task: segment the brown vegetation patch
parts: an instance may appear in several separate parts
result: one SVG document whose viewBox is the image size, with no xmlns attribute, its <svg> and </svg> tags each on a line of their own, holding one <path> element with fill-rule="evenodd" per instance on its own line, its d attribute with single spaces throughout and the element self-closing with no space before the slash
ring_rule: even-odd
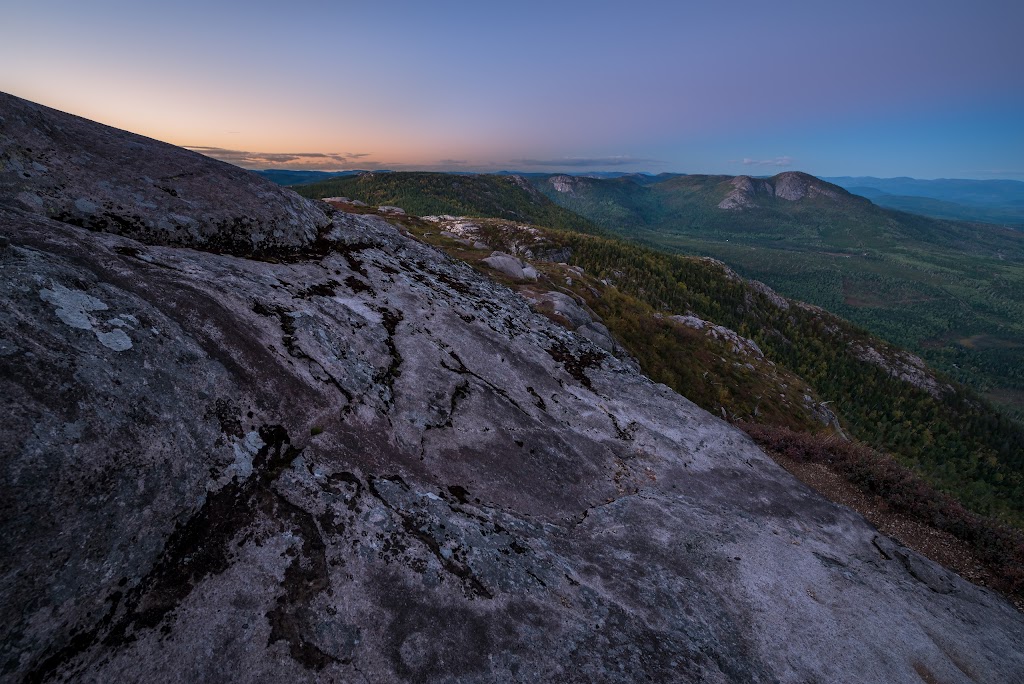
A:
<svg viewBox="0 0 1024 684">
<path fill-rule="evenodd" d="M 871 292 L 866 292 L 859 288 L 856 288 L 854 283 L 844 277 L 843 282 L 842 292 L 844 299 L 844 303 L 850 306 L 861 308 L 866 307 L 885 307 L 890 305 L 891 303 L 878 295 Z"/>
<path fill-rule="evenodd" d="M 976 334 L 956 340 L 958 344 L 969 349 L 985 350 L 994 349 L 1016 349 L 1024 346 L 1020 341 L 986 334 Z"/>
<path fill-rule="evenodd" d="M 984 396 L 995 403 L 1016 408 L 1024 408 L 1024 391 L 1011 389 L 999 388 L 1001 389 L 995 389 L 985 394 Z"/>
</svg>

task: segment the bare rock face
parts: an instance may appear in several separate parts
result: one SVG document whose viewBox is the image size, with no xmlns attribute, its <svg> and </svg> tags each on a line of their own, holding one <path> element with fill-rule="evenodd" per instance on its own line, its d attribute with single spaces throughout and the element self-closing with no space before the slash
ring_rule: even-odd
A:
<svg viewBox="0 0 1024 684">
<path fill-rule="evenodd" d="M 782 310 L 788 310 L 790 306 L 789 301 L 780 295 L 765 283 L 755 280 L 749 280 L 748 283 L 754 290 L 762 294 L 776 307 Z"/>
<path fill-rule="evenodd" d="M 742 336 L 730 329 L 710 322 L 693 315 L 676 315 L 668 317 L 672 322 L 697 330 L 702 330 L 711 338 L 722 342 L 731 347 L 732 353 L 741 356 L 752 356 L 760 359 L 764 358 L 763 352 L 753 340 Z"/>
<path fill-rule="evenodd" d="M 920 682 L 1014 681 L 1024 669 L 1024 620 L 1007 603 L 880 535 L 857 514 L 823 500 L 770 461 L 747 437 L 578 335 L 532 312 L 523 298 L 375 217 L 338 212 L 315 252 L 267 262 L 158 244 L 70 225 L 15 206 L 11 196 L 0 197 L 0 273 L 0 400 L 5 417 L 0 430 L 0 672 L 10 681 L 213 681 Z"/>
<path fill-rule="evenodd" d="M 931 373 L 921 358 L 909 352 L 903 351 L 894 352 L 888 349 L 884 354 L 870 345 L 863 345 L 858 343 L 853 345 L 854 352 L 860 360 L 877 366 L 888 372 L 891 376 L 899 379 L 927 392 L 932 396 L 937 399 L 954 391 L 953 387 L 942 382 Z"/>
<path fill-rule="evenodd" d="M 560 193 L 575 194 L 575 189 L 578 179 L 572 176 L 564 175 L 556 175 L 548 179 L 548 181 L 556 191 Z"/>
<path fill-rule="evenodd" d="M 758 207 L 758 196 L 774 197 L 792 202 L 801 200 L 807 197 L 823 196 L 832 199 L 848 194 L 842 189 L 807 174 L 798 172 L 783 172 L 769 179 L 757 179 L 746 176 L 739 176 L 729 181 L 733 188 L 717 206 L 725 210 L 744 210 Z"/>
<path fill-rule="evenodd" d="M 734 189 L 728 193 L 724 199 L 718 204 L 718 208 L 728 210 L 739 210 L 756 207 L 756 195 L 761 194 L 774 195 L 774 189 L 767 181 L 760 179 L 754 179 L 748 176 L 738 176 L 730 182 Z"/>
<path fill-rule="evenodd" d="M 0 194 L 7 205 L 86 228 L 122 234 L 143 242 L 198 247 L 239 254 L 257 254 L 299 249 L 312 244 L 330 221 L 318 205 L 245 170 L 154 140 L 98 124 L 0 93 Z"/>
</svg>

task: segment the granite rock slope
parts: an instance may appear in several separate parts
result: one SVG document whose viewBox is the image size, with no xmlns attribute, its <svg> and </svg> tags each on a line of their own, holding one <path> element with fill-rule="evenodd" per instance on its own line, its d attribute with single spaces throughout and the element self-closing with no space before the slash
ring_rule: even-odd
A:
<svg viewBox="0 0 1024 684">
<path fill-rule="evenodd" d="M 83 227 L 122 234 L 146 242 L 198 247 L 239 254 L 258 254 L 280 249 L 297 249 L 313 243 L 328 220 L 321 208 L 257 175 L 225 163 L 168 144 L 108 127 L 0 92 L 0 196 L 9 204 L 38 214 Z"/>
<path fill-rule="evenodd" d="M 527 300 L 374 217 L 337 212 L 305 253 L 259 260 L 137 240 L 55 221 L 7 202 L 0 213 L 0 398 L 6 418 L 0 436 L 0 533 L 8 551 L 0 557 L 0 670 L 11 681 L 463 681 L 952 682 L 1015 681 L 1024 670 L 1024 619 L 1004 601 L 883 537 L 851 511 L 824 501 L 771 462 L 747 437 L 578 335 L 531 311 Z"/>
</svg>

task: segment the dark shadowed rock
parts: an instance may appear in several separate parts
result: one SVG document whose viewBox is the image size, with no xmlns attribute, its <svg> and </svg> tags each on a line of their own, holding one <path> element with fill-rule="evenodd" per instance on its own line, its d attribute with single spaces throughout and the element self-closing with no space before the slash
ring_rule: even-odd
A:
<svg viewBox="0 0 1024 684">
<path fill-rule="evenodd" d="M 1024 669 L 1024 620 L 1005 601 L 881 536 L 852 511 L 824 501 L 771 462 L 746 436 L 581 337 L 531 311 L 525 299 L 371 215 L 335 214 L 320 255 L 271 263 L 91 232 L 18 207 L 1 197 L 0 232 L 11 244 L 0 252 L 0 400 L 4 414 L 0 468 L 0 672 L 11 681 L 463 681 L 921 682 L 1014 681 Z"/>
<path fill-rule="evenodd" d="M 125 235 L 143 242 L 198 247 L 239 254 L 265 254 L 310 246 L 330 220 L 317 205 L 250 172 L 171 145 L 109 127 L 0 93 L 0 196 L 8 205 L 70 224 Z"/>
</svg>

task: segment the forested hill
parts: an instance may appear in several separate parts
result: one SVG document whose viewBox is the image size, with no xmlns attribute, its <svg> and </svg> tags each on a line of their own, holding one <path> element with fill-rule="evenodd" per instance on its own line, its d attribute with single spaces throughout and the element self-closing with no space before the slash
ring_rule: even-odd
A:
<svg viewBox="0 0 1024 684">
<path fill-rule="evenodd" d="M 717 176 L 679 176 L 642 186 L 625 177 L 611 180 L 558 176 L 535 180 L 536 187 L 561 205 L 583 215 L 615 234 L 672 252 L 712 256 L 721 259 L 745 276 L 764 281 L 784 294 L 823 307 L 925 357 L 933 365 L 982 392 L 1019 419 L 1024 418 L 1024 252 L 1024 233 L 986 224 L 939 220 L 878 207 L 867 200 L 806 174 L 788 173 L 765 179 Z"/>
<path fill-rule="evenodd" d="M 836 177 L 824 179 L 855 193 L 869 198 L 878 205 L 933 217 L 993 223 L 1024 229 L 1024 182 L 1006 179 L 988 180 L 958 179 L 941 179 L 927 180 L 910 178 Z"/>
<path fill-rule="evenodd" d="M 314 199 L 329 197 L 345 197 L 359 200 L 374 206 L 395 205 L 414 215 L 447 215 L 501 218 L 552 227 L 590 232 L 600 232 L 590 220 L 559 206 L 541 193 L 527 179 L 517 175 L 464 175 L 422 172 L 390 172 L 386 173 L 369 173 L 332 179 L 293 187 L 302 196 Z"/>
<path fill-rule="evenodd" d="M 561 175 L 531 179 L 539 190 L 554 201 L 615 232 L 644 231 L 687 234 L 698 232 L 708 240 L 741 240 L 751 243 L 770 241 L 785 248 L 850 250 L 919 247 L 943 247 L 983 256 L 1001 254 L 1004 258 L 1024 262 L 1024 237 L 1019 232 L 984 224 L 934 219 L 885 209 L 836 185 L 800 172 L 787 172 L 768 178 L 697 175 L 674 176 L 651 183 L 638 183 L 630 176 L 614 179 L 599 179 Z"/>
</svg>

